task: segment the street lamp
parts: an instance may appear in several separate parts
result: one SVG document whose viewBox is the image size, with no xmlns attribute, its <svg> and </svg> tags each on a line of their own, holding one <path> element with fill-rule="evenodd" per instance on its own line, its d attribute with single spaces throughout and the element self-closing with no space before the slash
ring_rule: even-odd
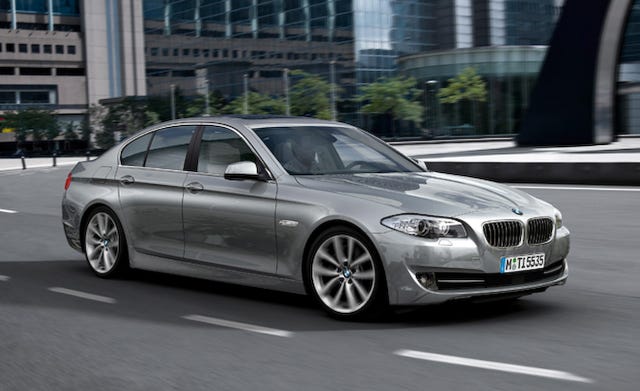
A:
<svg viewBox="0 0 640 391">
<path fill-rule="evenodd" d="M 175 84 L 171 84 L 170 87 L 170 91 L 171 91 L 170 95 L 171 115 L 172 120 L 175 120 L 176 116 L 175 97 L 175 88 L 176 88 Z"/>
<path fill-rule="evenodd" d="M 243 77 L 244 87 L 244 91 L 243 110 L 243 114 L 248 114 L 249 107 L 248 100 L 248 74 L 244 74 Z"/>
<path fill-rule="evenodd" d="M 283 78 L 285 101 L 286 115 L 289 116 L 291 115 L 290 110 L 289 86 L 289 69 L 285 68 L 283 72 Z"/>
<path fill-rule="evenodd" d="M 335 60 L 330 61 L 330 85 L 331 91 L 330 89 L 331 96 L 330 94 L 331 102 L 331 119 L 335 122 L 337 118 L 336 105 L 336 93 L 335 82 L 336 84 L 335 75 Z"/>
<path fill-rule="evenodd" d="M 431 122 L 440 134 L 441 122 L 440 104 L 437 98 L 437 92 L 439 88 L 439 84 L 440 84 L 439 80 L 429 80 L 425 82 L 425 89 L 428 94 L 430 86 L 434 88 L 433 100 L 434 104 L 432 106 L 432 111 L 435 111 L 435 121 Z"/>
</svg>

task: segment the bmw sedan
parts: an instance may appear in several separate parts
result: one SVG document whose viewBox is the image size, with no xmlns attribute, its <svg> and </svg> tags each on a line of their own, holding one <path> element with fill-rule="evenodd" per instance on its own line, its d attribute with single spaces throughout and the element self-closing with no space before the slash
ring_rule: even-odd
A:
<svg viewBox="0 0 640 391">
<path fill-rule="evenodd" d="M 422 162 L 414 161 L 368 133 L 347 124 L 296 117 L 229 116 L 186 119 L 160 124 L 139 132 L 93 161 L 78 163 L 68 175 L 62 205 L 64 231 L 70 246 L 84 253 L 92 272 L 103 278 L 117 276 L 131 267 L 311 295 L 328 313 L 341 319 L 374 315 L 388 306 L 413 306 L 470 298 L 511 298 L 542 291 L 565 282 L 568 274 L 569 233 L 558 210 L 549 204 L 510 187 L 486 181 L 429 171 Z"/>
</svg>

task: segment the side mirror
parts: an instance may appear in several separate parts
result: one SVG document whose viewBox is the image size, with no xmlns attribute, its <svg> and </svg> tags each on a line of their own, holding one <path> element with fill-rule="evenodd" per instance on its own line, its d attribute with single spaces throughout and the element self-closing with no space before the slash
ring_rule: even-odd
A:
<svg viewBox="0 0 640 391">
<path fill-rule="evenodd" d="M 226 169 L 224 174 L 224 178 L 228 180 L 263 180 L 259 174 L 257 165 L 253 162 L 247 161 L 242 161 L 228 165 Z"/>
</svg>

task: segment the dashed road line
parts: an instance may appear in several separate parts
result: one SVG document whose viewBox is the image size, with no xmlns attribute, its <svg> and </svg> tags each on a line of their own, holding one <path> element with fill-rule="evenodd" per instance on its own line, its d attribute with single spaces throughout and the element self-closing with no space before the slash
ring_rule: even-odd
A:
<svg viewBox="0 0 640 391">
<path fill-rule="evenodd" d="M 621 192 L 640 192 L 640 188 L 626 188 L 604 187 L 588 187 L 566 186 L 530 186 L 510 185 L 513 187 L 520 189 L 546 190 L 559 190 L 582 191 L 598 191 Z"/>
<path fill-rule="evenodd" d="M 204 323 L 212 325 L 230 328 L 242 330 L 250 332 L 258 333 L 275 336 L 289 338 L 293 336 L 293 332 L 265 327 L 261 326 L 238 322 L 198 315 L 186 315 L 181 318 L 188 320 Z"/>
<path fill-rule="evenodd" d="M 453 356 L 404 349 L 393 352 L 399 356 L 423 360 L 485 369 L 489 370 L 521 374 L 555 379 L 560 380 L 588 383 L 593 383 L 593 380 L 562 371 L 552 370 L 541 368 L 517 365 L 491 361 L 480 360 L 461 357 Z"/>
<path fill-rule="evenodd" d="M 115 304 L 116 300 L 112 298 L 104 296 L 97 295 L 85 292 L 69 289 L 61 287 L 52 287 L 47 290 L 54 292 L 68 295 L 84 299 L 91 300 L 99 302 L 111 304 Z"/>
<path fill-rule="evenodd" d="M 18 212 L 14 210 L 4 209 L 0 209 L 0 213 L 14 214 L 18 213 Z"/>
<path fill-rule="evenodd" d="M 0 275 L 0 282 L 5 282 L 10 280 L 10 277 L 5 275 Z"/>
</svg>

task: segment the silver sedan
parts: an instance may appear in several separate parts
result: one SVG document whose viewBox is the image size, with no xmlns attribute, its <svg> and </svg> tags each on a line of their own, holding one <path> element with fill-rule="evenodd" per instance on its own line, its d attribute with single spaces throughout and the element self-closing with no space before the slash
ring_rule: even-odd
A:
<svg viewBox="0 0 640 391">
<path fill-rule="evenodd" d="M 177 120 L 145 129 L 92 161 L 79 163 L 68 176 L 62 203 L 64 229 L 70 246 L 84 253 L 91 269 L 100 277 L 115 277 L 131 267 L 311 295 L 328 312 L 339 319 L 371 316 L 390 306 L 421 305 L 468 298 L 511 298 L 542 291 L 565 282 L 568 272 L 569 233 L 557 208 L 511 187 L 485 181 L 428 171 L 423 163 L 408 158 L 378 139 L 350 125 L 306 118 L 232 116 Z"/>
</svg>

